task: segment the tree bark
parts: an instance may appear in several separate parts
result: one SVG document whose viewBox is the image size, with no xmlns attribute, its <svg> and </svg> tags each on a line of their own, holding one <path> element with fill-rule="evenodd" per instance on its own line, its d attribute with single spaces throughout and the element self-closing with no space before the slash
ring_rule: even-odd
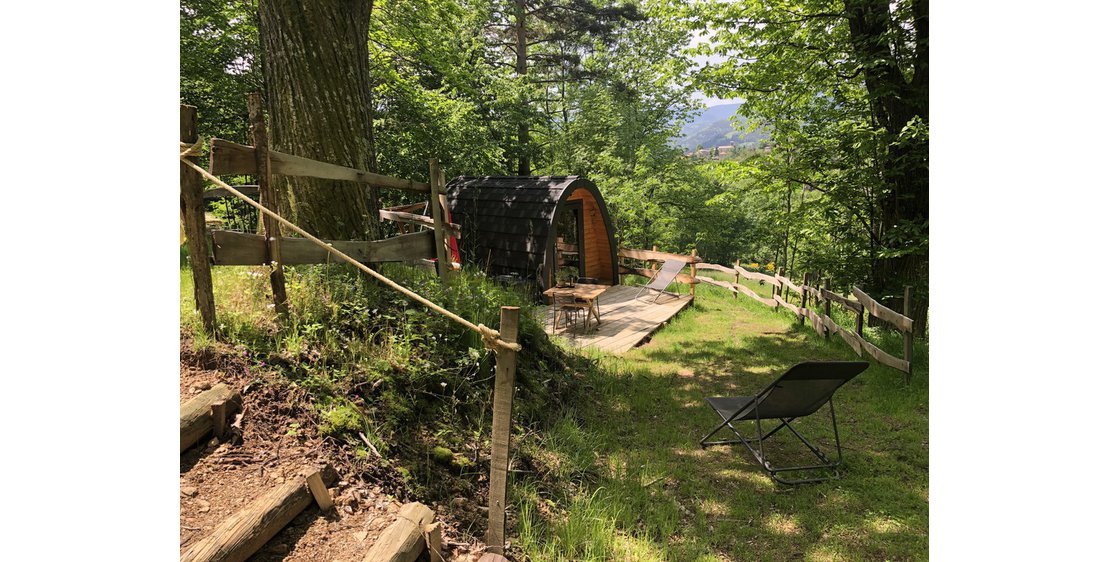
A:
<svg viewBox="0 0 1110 562">
<path fill-rule="evenodd" d="M 527 70 L 527 46 L 525 21 L 526 23 L 526 9 L 525 0 L 516 0 L 516 58 L 515 71 L 522 81 L 526 80 Z M 518 146 L 519 153 L 517 174 L 521 176 L 531 175 L 529 153 L 529 124 L 527 120 L 527 114 L 529 113 L 528 100 L 524 98 L 520 117 L 521 121 L 518 125 Z"/>
<path fill-rule="evenodd" d="M 928 139 L 904 137 L 901 132 L 916 119 L 928 124 L 928 0 L 914 0 L 915 53 L 909 77 L 899 66 L 894 54 L 889 3 L 882 0 L 846 0 L 845 5 L 853 50 L 861 66 L 875 121 L 885 130 L 887 153 L 879 160 L 884 186 L 877 198 L 881 229 L 879 235 L 882 246 L 894 256 L 877 258 L 873 271 L 872 288 L 885 305 L 896 310 L 900 309 L 904 285 L 913 285 L 919 290 L 913 304 L 916 334 L 924 334 L 928 304 L 928 251 L 907 251 L 919 236 L 927 236 L 928 218 Z"/>
<path fill-rule="evenodd" d="M 313 2 L 297 2 L 290 0 L 261 0 L 259 4 L 259 29 L 268 108 L 271 118 L 271 144 L 274 150 L 331 163 L 376 172 L 373 141 L 368 41 L 369 22 L 373 4 L 371 0 L 324 0 Z M 377 212 L 379 205 L 378 190 L 349 182 L 283 176 L 276 178 L 281 194 L 283 212 L 308 231 L 322 238 L 339 239 L 376 239 L 382 237 Z"/>
</svg>

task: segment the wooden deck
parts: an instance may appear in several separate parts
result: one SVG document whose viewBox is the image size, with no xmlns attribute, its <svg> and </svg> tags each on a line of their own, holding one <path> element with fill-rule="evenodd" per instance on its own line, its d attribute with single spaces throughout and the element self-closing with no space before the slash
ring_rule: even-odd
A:
<svg viewBox="0 0 1110 562">
<path fill-rule="evenodd" d="M 622 353 L 636 346 L 667 321 L 692 302 L 693 297 L 686 295 L 678 297 L 668 294 L 661 295 L 656 303 L 652 304 L 647 290 L 639 301 L 634 298 L 641 287 L 619 285 L 608 288 L 599 298 L 601 321 L 600 325 L 591 324 L 588 330 L 582 331 L 581 322 L 568 330 L 562 326 L 555 332 L 576 347 L 591 347 L 611 353 Z M 552 318 L 551 306 L 542 309 L 545 313 L 544 323 L 550 335 Z"/>
</svg>

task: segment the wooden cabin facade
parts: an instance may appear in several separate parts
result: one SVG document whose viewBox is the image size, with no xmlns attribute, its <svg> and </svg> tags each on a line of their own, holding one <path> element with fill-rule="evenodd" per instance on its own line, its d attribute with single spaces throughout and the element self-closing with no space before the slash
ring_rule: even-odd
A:
<svg viewBox="0 0 1110 562">
<path fill-rule="evenodd" d="M 464 262 L 477 264 L 490 275 L 513 275 L 546 288 L 554 285 L 563 249 L 574 256 L 571 262 L 577 276 L 594 278 L 603 284 L 618 284 L 617 246 L 611 221 L 601 194 L 592 182 L 579 176 L 488 176 L 484 177 L 457 177 L 447 184 L 447 195 L 452 221 L 461 226 L 461 256 Z"/>
</svg>

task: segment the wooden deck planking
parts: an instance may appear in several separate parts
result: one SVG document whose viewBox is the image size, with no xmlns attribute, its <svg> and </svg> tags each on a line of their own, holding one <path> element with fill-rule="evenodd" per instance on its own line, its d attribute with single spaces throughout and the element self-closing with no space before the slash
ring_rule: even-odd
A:
<svg viewBox="0 0 1110 562">
<path fill-rule="evenodd" d="M 692 302 L 693 297 L 686 295 L 677 297 L 667 294 L 661 295 L 656 303 L 649 302 L 651 298 L 646 291 L 641 301 L 634 298 L 640 290 L 640 286 L 611 286 L 599 298 L 601 321 L 600 325 L 591 324 L 590 329 L 583 334 L 580 326 L 572 326 L 569 332 L 566 328 L 561 327 L 555 332 L 576 347 L 592 347 L 611 353 L 622 353 L 636 346 L 667 321 Z M 544 324 L 550 334 L 552 317 L 550 306 L 544 308 Z"/>
</svg>

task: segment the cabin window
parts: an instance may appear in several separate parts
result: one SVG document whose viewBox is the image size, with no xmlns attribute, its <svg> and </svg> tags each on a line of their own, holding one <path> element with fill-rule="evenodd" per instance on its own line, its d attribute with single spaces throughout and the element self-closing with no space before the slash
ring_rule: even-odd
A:
<svg viewBox="0 0 1110 562">
<path fill-rule="evenodd" d="M 583 238 L 582 205 L 581 201 L 564 201 L 556 219 L 556 268 L 555 277 L 556 282 L 561 282 L 573 278 L 585 276 L 584 267 L 585 262 Z"/>
</svg>

